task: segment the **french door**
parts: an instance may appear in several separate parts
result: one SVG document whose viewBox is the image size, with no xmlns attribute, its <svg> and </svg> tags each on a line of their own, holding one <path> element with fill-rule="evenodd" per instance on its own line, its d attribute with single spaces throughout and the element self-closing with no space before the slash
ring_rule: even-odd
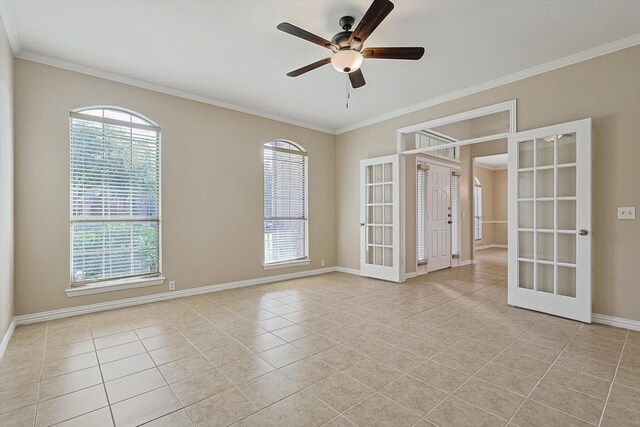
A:
<svg viewBox="0 0 640 427">
<path fill-rule="evenodd" d="M 590 323 L 591 317 L 591 119 L 576 121 L 512 134 L 509 138 L 508 154 L 509 158 L 509 213 L 508 304 Z"/>
<path fill-rule="evenodd" d="M 383 157 L 362 160 L 360 168 L 360 191 L 361 221 L 360 244 L 361 250 L 360 273 L 365 276 L 396 282 L 401 282 L 400 257 L 400 214 L 399 207 L 400 155 L 391 155 Z"/>
</svg>

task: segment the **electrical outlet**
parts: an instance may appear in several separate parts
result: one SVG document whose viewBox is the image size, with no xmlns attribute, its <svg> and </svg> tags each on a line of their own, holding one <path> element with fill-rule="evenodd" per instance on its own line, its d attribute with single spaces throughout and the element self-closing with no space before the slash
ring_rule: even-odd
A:
<svg viewBox="0 0 640 427">
<path fill-rule="evenodd" d="M 635 207 L 618 207 L 618 219 L 623 220 L 634 220 L 636 219 L 635 212 Z"/>
<path fill-rule="evenodd" d="M 175 290 L 175 285 L 176 287 L 175 281 L 170 281 L 169 284 L 169 290 Z"/>
<path fill-rule="evenodd" d="M 326 266 L 325 265 L 325 260 L 323 260 L 325 259 L 321 260 L 320 265 L 322 267 Z"/>
</svg>

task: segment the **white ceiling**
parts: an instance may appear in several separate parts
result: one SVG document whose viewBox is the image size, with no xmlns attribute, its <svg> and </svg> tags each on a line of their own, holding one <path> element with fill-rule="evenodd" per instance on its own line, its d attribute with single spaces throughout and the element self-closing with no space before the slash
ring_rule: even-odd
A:
<svg viewBox="0 0 640 427">
<path fill-rule="evenodd" d="M 367 41 L 366 46 L 424 46 L 427 54 L 419 61 L 370 60 L 362 67 L 368 85 L 352 92 L 350 109 L 345 109 L 345 76 L 326 66 L 296 78 L 285 77 L 287 72 L 327 56 L 329 51 L 277 30 L 277 23 L 287 21 L 326 38 L 339 31 L 338 20 L 342 15 L 354 15 L 357 22 L 369 6 L 371 0 L 179 0 L 65 0 L 49 1 L 27 0 L 1 0 L 0 8 L 17 56 L 78 69 L 77 65 L 180 91 L 218 103 L 331 131 L 340 131 L 448 94 L 607 44 L 632 37 L 630 44 L 640 43 L 640 0 L 394 0 L 395 8 Z"/>
<path fill-rule="evenodd" d="M 508 154 L 499 154 L 497 155 L 485 156 L 479 157 L 475 157 L 474 160 L 476 165 L 486 167 L 490 169 L 502 169 L 507 168 L 508 162 Z"/>
</svg>

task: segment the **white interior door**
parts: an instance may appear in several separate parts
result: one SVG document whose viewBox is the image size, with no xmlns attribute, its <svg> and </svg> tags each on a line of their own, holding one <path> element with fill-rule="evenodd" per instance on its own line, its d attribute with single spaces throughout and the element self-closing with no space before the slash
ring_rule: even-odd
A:
<svg viewBox="0 0 640 427">
<path fill-rule="evenodd" d="M 509 225 L 508 304 L 591 323 L 591 274 L 590 270 L 591 234 L 591 119 L 578 121 L 516 133 L 509 137 Z"/>
<path fill-rule="evenodd" d="M 360 273 L 365 276 L 397 282 L 401 282 L 400 263 L 400 231 L 399 206 L 400 155 L 393 155 L 384 157 L 361 160 L 361 193 L 360 197 L 361 213 L 361 252 Z"/>
<path fill-rule="evenodd" d="M 429 166 L 427 184 L 427 209 L 428 251 L 427 255 L 428 263 L 428 272 L 450 267 L 451 265 L 451 207 L 450 203 L 451 183 L 451 169 L 443 166 L 433 164 Z"/>
</svg>

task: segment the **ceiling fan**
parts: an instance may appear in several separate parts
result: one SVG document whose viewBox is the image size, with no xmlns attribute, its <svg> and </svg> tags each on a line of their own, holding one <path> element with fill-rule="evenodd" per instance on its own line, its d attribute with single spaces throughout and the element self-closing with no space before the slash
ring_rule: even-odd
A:
<svg viewBox="0 0 640 427">
<path fill-rule="evenodd" d="M 355 21 L 352 16 L 345 16 L 340 19 L 339 24 L 343 31 L 334 35 L 330 41 L 318 36 L 298 27 L 286 22 L 280 24 L 276 27 L 282 31 L 324 47 L 334 52 L 331 56 L 287 73 L 288 77 L 295 77 L 330 63 L 337 71 L 348 74 L 352 87 L 356 88 L 363 87 L 366 83 L 360 67 L 362 66 L 364 59 L 389 59 L 418 60 L 423 56 L 425 49 L 421 47 L 376 47 L 363 49 L 364 42 L 393 9 L 394 5 L 388 0 L 374 0 L 354 31 L 350 31 Z"/>
</svg>

